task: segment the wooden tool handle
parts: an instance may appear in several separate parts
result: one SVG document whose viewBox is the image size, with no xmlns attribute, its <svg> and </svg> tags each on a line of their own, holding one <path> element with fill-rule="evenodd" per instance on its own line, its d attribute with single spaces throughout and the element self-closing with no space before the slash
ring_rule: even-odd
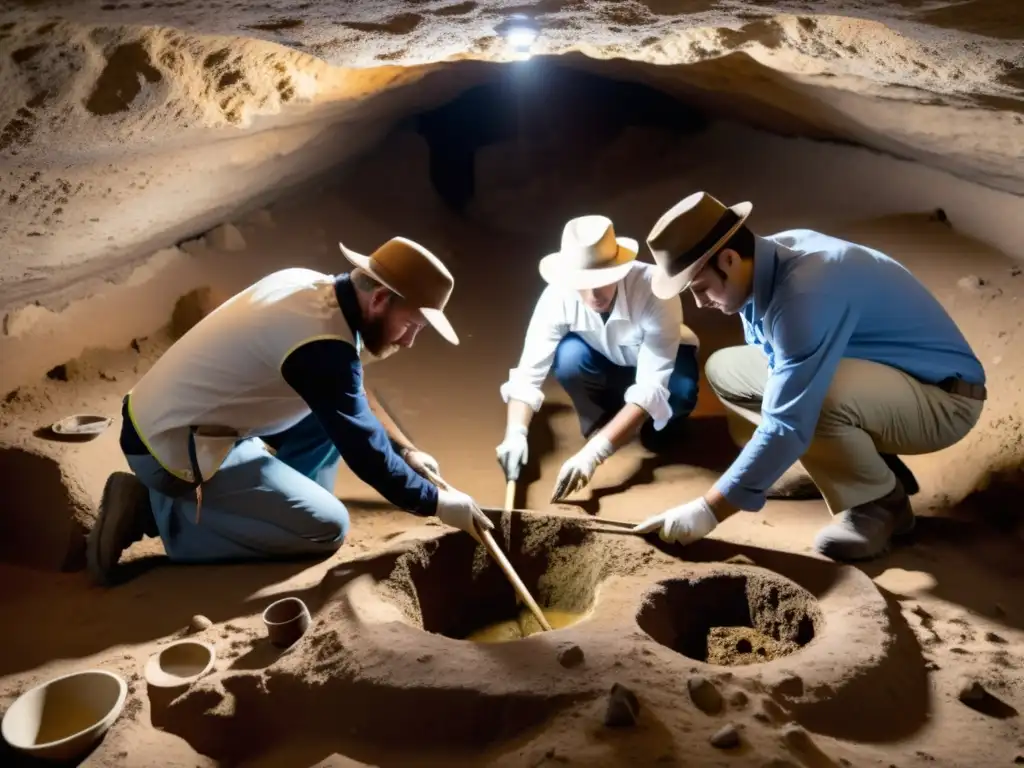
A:
<svg viewBox="0 0 1024 768">
<path fill-rule="evenodd" d="M 542 628 L 546 631 L 551 631 L 552 628 L 539 607 L 507 558 L 499 548 L 490 531 L 484 530 L 477 524 L 474 525 L 489 554 L 501 569 L 521 600 L 526 604 Z M 436 486 L 445 489 L 451 488 L 446 482 L 434 473 L 427 471 L 428 477 Z M 514 481 L 510 481 L 509 485 L 514 496 Z"/>
<path fill-rule="evenodd" d="M 552 627 L 505 555 L 498 547 L 490 531 L 484 530 L 477 526 L 477 530 L 489 553 L 503 571 L 522 601 L 526 604 L 542 628 L 546 631 L 551 631 Z"/>
<path fill-rule="evenodd" d="M 510 510 L 514 508 L 516 491 L 516 480 L 508 480 L 506 484 L 504 507 L 505 510 Z"/>
</svg>

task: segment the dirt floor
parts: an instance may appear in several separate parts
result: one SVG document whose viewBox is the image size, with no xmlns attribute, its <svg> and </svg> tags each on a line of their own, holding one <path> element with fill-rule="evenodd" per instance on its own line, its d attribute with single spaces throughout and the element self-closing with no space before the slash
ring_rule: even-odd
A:
<svg viewBox="0 0 1024 768">
<path fill-rule="evenodd" d="M 130 552 L 138 576 L 113 590 L 91 587 L 83 572 L 57 572 L 78 556 L 65 543 L 89 517 L 108 472 L 125 466 L 116 446 L 119 421 L 89 443 L 59 443 L 46 434 L 46 425 L 73 412 L 118 415 L 120 398 L 169 341 L 165 336 L 142 339 L 123 351 L 96 351 L 7 396 L 0 417 L 0 468 L 9 493 L 4 504 L 0 597 L 6 630 L 0 637 L 0 708 L 30 686 L 62 672 L 93 667 L 119 672 L 131 682 L 128 706 L 86 764 L 96 766 L 559 765 L 900 766 L 1006 766 L 1024 762 L 1024 573 L 1017 475 L 1022 453 L 1020 326 L 1024 277 L 1017 263 L 915 207 L 900 215 L 864 217 L 815 209 L 812 190 L 775 196 L 776 178 L 740 183 L 734 169 L 709 170 L 700 145 L 687 145 L 688 174 L 606 193 L 601 199 L 535 206 L 533 215 L 484 224 L 499 199 L 482 194 L 467 218 L 455 218 L 431 195 L 413 139 L 397 137 L 360 167 L 238 226 L 248 246 L 240 253 L 202 246 L 190 256 L 208 272 L 213 302 L 278 265 L 342 269 L 337 240 L 366 250 L 396 231 L 424 240 L 452 263 L 457 282 L 450 315 L 464 342 L 453 348 L 426 332 L 414 349 L 373 367 L 368 379 L 409 434 L 438 459 L 446 479 L 487 505 L 500 505 L 505 485 L 493 453 L 505 423 L 498 387 L 515 361 L 540 280 L 531 264 L 557 245 L 561 221 L 591 204 L 610 213 L 620 233 L 640 238 L 667 203 L 703 184 L 726 199 L 752 199 L 760 206 L 753 225 L 765 234 L 790 226 L 814 226 L 888 250 L 932 288 L 961 324 L 989 371 L 992 400 L 975 434 L 940 455 L 907 459 L 923 489 L 913 502 L 921 517 L 913 543 L 859 568 L 836 566 L 809 554 L 813 535 L 828 519 L 821 502 L 770 502 L 762 514 L 735 516 L 701 544 L 681 551 L 623 535 L 595 535 L 549 515 L 637 520 L 702 493 L 734 456 L 720 407 L 704 384 L 688 440 L 667 460 L 630 445 L 599 470 L 593 485 L 571 504 L 548 503 L 557 468 L 582 443 L 574 416 L 556 385 L 531 434 L 531 471 L 520 484 L 517 504 L 546 517 L 503 519 L 500 538 L 548 607 L 585 617 L 566 628 L 511 643 L 472 643 L 458 638 L 517 615 L 506 584 L 465 536 L 392 509 L 343 468 L 336 489 L 353 513 L 352 535 L 338 554 L 324 562 L 178 567 L 163 562 L 159 541 L 145 540 Z M 141 678 L 145 661 L 162 645 L 185 634 L 195 614 L 213 621 L 200 635 L 217 649 L 216 671 L 177 700 L 157 700 Z M 305 638 L 283 655 L 270 647 L 259 615 L 284 594 L 303 597 L 314 620 Z M 696 309 L 685 299 L 686 322 L 701 336 L 701 357 L 740 338 L 738 323 Z M 634 727 L 605 726 L 613 684 L 630 690 L 639 704 Z M 404 163 L 409 183 L 386 191 L 380 159 Z M 554 178 L 539 180 L 553 201 L 577 200 Z M 976 681 L 987 696 L 959 698 Z M 838 147 L 862 164 L 881 160 Z M 621 691 L 616 706 L 635 711 Z"/>
</svg>

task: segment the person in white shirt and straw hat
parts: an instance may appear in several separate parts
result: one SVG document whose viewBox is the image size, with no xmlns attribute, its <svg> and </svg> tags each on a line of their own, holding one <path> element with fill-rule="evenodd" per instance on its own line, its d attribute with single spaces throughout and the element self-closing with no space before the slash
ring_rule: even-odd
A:
<svg viewBox="0 0 1024 768">
<path fill-rule="evenodd" d="M 684 325 L 680 299 L 660 300 L 650 290 L 655 266 L 637 261 L 638 243 L 634 239 L 616 236 L 612 221 L 603 215 L 587 215 L 570 220 L 563 228 L 560 250 L 541 259 L 538 270 L 547 284 L 534 309 L 519 362 L 499 391 L 508 406 L 506 433 L 495 451 L 508 480 L 518 480 L 521 467 L 528 462 L 528 434 L 530 421 L 545 399 L 541 387 L 550 371 L 567 393 L 578 416 L 585 445 L 563 464 L 553 488 L 552 501 L 558 501 L 588 485 L 599 465 L 639 433 L 649 449 L 665 448 L 697 403 L 699 373 L 696 336 Z"/>
<path fill-rule="evenodd" d="M 705 495 L 649 518 L 634 529 L 639 533 L 658 531 L 662 539 L 686 544 L 708 535 L 724 519 L 737 512 L 761 510 L 768 489 L 799 458 L 834 516 L 813 541 L 818 553 L 842 561 L 870 559 L 885 553 L 893 539 L 909 533 L 916 522 L 909 498 L 917 489 L 916 479 L 898 456 L 936 452 L 961 441 L 979 420 L 987 394 L 983 367 L 955 323 L 939 302 L 903 265 L 877 250 L 808 229 L 796 229 L 758 237 L 746 224 L 753 207 L 748 201 L 727 207 L 708 193 L 699 192 L 685 198 L 661 217 L 647 237 L 657 268 L 653 284 L 655 294 L 668 299 L 688 289 L 698 305 L 741 316 L 746 345 L 715 351 L 704 366 L 708 381 L 725 406 L 733 435 L 743 448 L 730 467 Z"/>
<path fill-rule="evenodd" d="M 452 345 L 460 341 L 444 312 L 455 283 L 448 269 L 424 245 L 396 236 L 367 256 L 340 246 L 355 271 L 329 275 L 302 267 L 273 272 L 229 299 L 174 343 L 124 398 L 120 445 L 131 472 L 114 472 L 105 485 L 97 520 L 87 540 L 87 563 L 92 578 L 101 585 L 119 581 L 118 561 L 124 549 L 145 535 L 161 537 L 171 562 L 217 562 L 328 554 L 341 547 L 350 526 L 347 508 L 332 492 L 340 461 L 396 507 L 421 516 L 433 515 L 477 538 L 477 526 L 494 527 L 471 497 L 455 489 L 439 489 L 426 477 L 441 474 L 435 460 L 415 447 L 376 404 L 363 384 L 363 364 L 410 347 L 428 323 Z"/>
</svg>

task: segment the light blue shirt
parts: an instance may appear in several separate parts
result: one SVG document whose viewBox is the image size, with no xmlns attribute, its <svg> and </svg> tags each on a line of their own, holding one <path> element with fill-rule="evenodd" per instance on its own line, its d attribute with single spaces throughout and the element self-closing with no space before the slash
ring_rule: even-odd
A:
<svg viewBox="0 0 1024 768">
<path fill-rule="evenodd" d="M 763 394 L 761 422 L 750 441 L 715 486 L 733 505 L 751 512 L 763 508 L 766 490 L 806 451 L 814 433 L 823 401 L 842 357 L 870 360 L 896 368 L 930 385 L 954 376 L 975 384 L 985 384 L 985 371 L 955 323 L 934 296 L 901 264 L 876 250 L 809 230 L 790 230 L 764 238 L 757 236 L 752 296 L 740 312 L 746 343 L 759 345 L 767 356 L 771 373 Z"/>
</svg>

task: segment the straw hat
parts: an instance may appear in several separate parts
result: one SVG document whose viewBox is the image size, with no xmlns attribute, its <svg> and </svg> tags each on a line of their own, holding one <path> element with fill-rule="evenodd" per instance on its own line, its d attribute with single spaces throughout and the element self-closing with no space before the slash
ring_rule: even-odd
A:
<svg viewBox="0 0 1024 768">
<path fill-rule="evenodd" d="M 547 283 L 575 290 L 591 289 L 609 285 L 621 279 L 629 272 L 638 252 L 638 241 L 628 238 L 616 237 L 611 220 L 604 216 L 596 215 L 587 215 L 570 220 L 563 228 L 560 251 L 544 257 L 539 264 L 540 274 Z"/>
<path fill-rule="evenodd" d="M 369 273 L 372 277 L 420 311 L 424 317 L 444 339 L 456 346 L 459 342 L 458 336 L 444 313 L 444 309 L 450 297 L 454 284 L 453 276 L 437 257 L 421 245 L 403 237 L 395 237 L 383 244 L 368 256 L 356 253 L 339 242 L 340 250 L 351 263 Z"/>
<path fill-rule="evenodd" d="M 646 239 L 653 255 L 656 267 L 651 290 L 658 298 L 669 299 L 686 290 L 692 281 L 712 257 L 746 221 L 754 206 L 748 201 L 728 207 L 706 192 L 699 192 L 687 197 L 661 216 Z"/>
</svg>

